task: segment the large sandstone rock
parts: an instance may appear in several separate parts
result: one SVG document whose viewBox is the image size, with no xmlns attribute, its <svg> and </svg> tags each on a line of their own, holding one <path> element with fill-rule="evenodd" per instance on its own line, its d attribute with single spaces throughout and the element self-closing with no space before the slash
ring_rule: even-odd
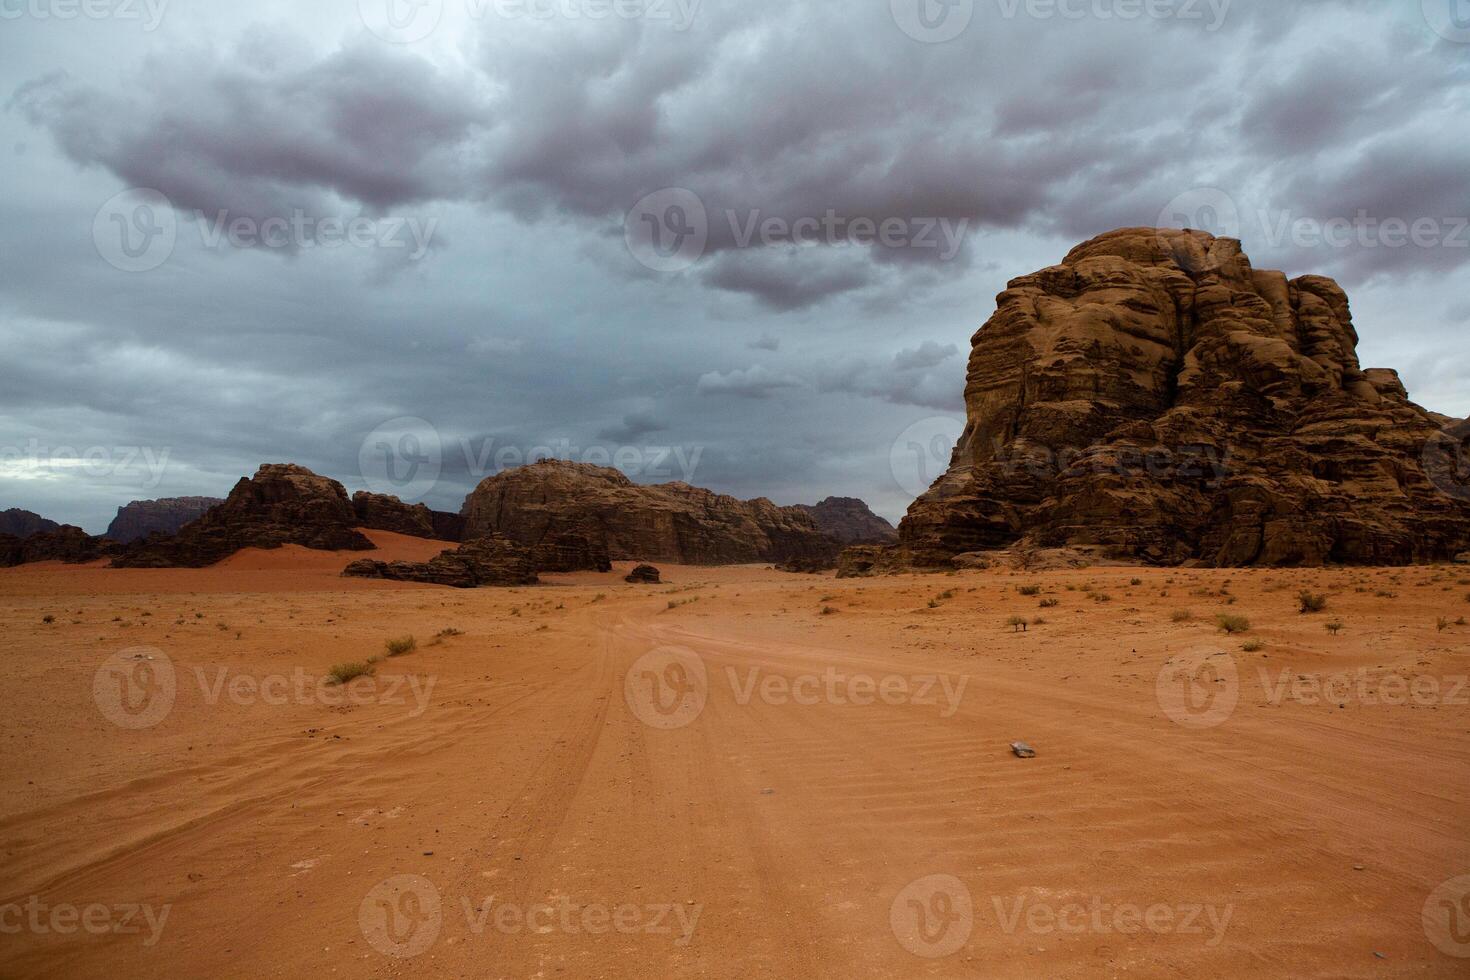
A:
<svg viewBox="0 0 1470 980">
<path fill-rule="evenodd" d="M 1096 544 L 1107 556 L 1173 563 L 1194 559 L 1209 565 L 1315 565 L 1327 562 L 1403 563 L 1449 559 L 1470 544 L 1470 491 L 1464 467 L 1465 431 L 1412 403 L 1394 371 L 1361 369 L 1347 296 L 1331 279 L 1254 270 L 1237 241 L 1194 231 L 1123 229 L 1080 245 L 1058 265 L 1012 281 L 998 299 L 998 310 L 974 337 L 966 387 L 967 425 L 948 472 L 913 505 L 900 527 L 901 540 L 920 564 L 940 564 L 961 553 L 1003 548 L 1021 540 L 1040 547 Z"/>
<path fill-rule="evenodd" d="M 497 535 L 485 537 L 460 545 L 457 549 L 443 552 L 426 563 L 392 562 L 361 560 L 351 564 L 342 572 L 344 576 L 419 582 L 466 589 L 493 586 L 505 587 L 535 584 L 538 580 L 529 550 Z"/>
<path fill-rule="evenodd" d="M 533 550 L 538 568 L 546 571 L 607 570 L 613 560 L 640 560 L 705 565 L 787 561 L 792 558 L 830 557 L 836 550 L 807 513 L 795 507 L 778 507 L 766 499 L 744 501 L 680 483 L 639 487 L 616 469 L 559 461 L 545 461 L 486 478 L 467 499 L 463 511 L 466 541 L 490 533 L 501 533 Z"/>
<path fill-rule="evenodd" d="M 433 538 L 435 529 L 431 510 L 423 504 L 408 505 L 396 497 L 359 491 L 352 496 L 352 504 L 358 527 L 388 531 L 423 538 Z"/>
<path fill-rule="evenodd" d="M 865 502 L 859 499 L 842 497 L 830 497 L 815 505 L 799 505 L 799 509 L 803 510 L 812 516 L 819 530 L 842 545 L 874 544 L 891 543 L 897 540 L 897 531 L 890 523 L 872 512 Z"/>
<path fill-rule="evenodd" d="M 197 496 L 134 501 L 120 508 L 104 536 L 120 543 L 128 543 L 145 538 L 152 533 L 173 534 L 224 501 L 218 498 Z"/>
<path fill-rule="evenodd" d="M 156 534 L 130 546 L 112 562 L 115 567 L 204 567 L 247 547 L 273 549 L 290 543 L 320 550 L 372 550 L 373 544 L 355 529 L 357 516 L 343 486 L 337 481 L 322 477 L 300 466 L 288 464 L 263 464 L 253 478 L 241 479 L 224 502 L 170 536 Z"/>
<path fill-rule="evenodd" d="M 55 530 L 38 532 L 23 538 L 8 534 L 0 534 L 0 567 L 11 567 L 39 561 L 61 561 L 69 563 L 81 563 L 93 561 L 113 554 L 118 546 L 108 539 L 88 535 L 82 528 L 61 524 Z"/>
<path fill-rule="evenodd" d="M 56 531 L 62 526 L 30 511 L 14 508 L 0 511 L 0 535 L 7 535 L 23 539 L 39 533 Z"/>
<path fill-rule="evenodd" d="M 417 537 L 456 542 L 462 540 L 463 521 L 460 515 L 432 510 L 422 503 L 410 505 L 393 496 L 359 491 L 352 496 L 353 507 L 360 527 L 394 532 Z"/>
</svg>

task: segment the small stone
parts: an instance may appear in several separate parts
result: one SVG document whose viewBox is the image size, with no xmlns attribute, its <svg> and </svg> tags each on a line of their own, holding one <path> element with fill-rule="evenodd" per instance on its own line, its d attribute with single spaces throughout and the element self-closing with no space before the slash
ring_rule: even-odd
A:
<svg viewBox="0 0 1470 980">
<path fill-rule="evenodd" d="M 1026 743 L 1018 741 L 1011 743 L 1011 750 L 1018 758 L 1027 759 L 1036 757 L 1036 751 Z"/>
</svg>

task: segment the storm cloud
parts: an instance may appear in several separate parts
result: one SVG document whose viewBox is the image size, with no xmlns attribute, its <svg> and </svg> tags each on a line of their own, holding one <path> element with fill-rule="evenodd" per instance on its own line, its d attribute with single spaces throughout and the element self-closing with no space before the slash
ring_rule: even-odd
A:
<svg viewBox="0 0 1470 980">
<path fill-rule="evenodd" d="M 1365 364 L 1400 367 L 1413 397 L 1440 412 L 1470 414 L 1461 283 L 1470 254 L 1467 189 L 1470 46 L 1437 33 L 1413 5 L 1337 0 L 1148 4 L 1159 16 L 1124 16 L 1130 5 L 976 0 L 955 36 L 928 34 L 890 0 L 732 0 L 640 5 L 643 16 L 595 15 L 598 5 L 423 4 L 432 19 L 407 36 L 385 36 L 368 0 L 328 10 L 269 3 L 165 5 L 156 31 L 139 22 L 19 17 L 0 36 L 0 96 L 8 139 L 0 303 L 0 502 L 100 530 L 116 506 L 134 497 L 222 492 L 261 461 L 297 460 L 361 488 L 363 439 L 391 419 L 421 419 L 441 452 L 443 476 L 424 498 L 452 510 L 480 475 L 462 447 L 492 436 L 500 446 L 699 448 L 697 483 L 789 504 L 836 494 L 863 496 L 894 518 L 908 501 L 885 462 L 894 438 L 928 415 L 961 416 L 967 343 L 1009 278 L 1058 261 L 1075 242 L 1119 226 L 1161 224 L 1184 202 L 1209 202 L 1187 222 L 1239 237 L 1258 266 L 1339 276 L 1353 297 Z M 168 230 L 166 255 L 117 253 L 107 234 Z M 168 450 L 160 481 L 121 463 L 124 449 Z M 639 202 L 676 191 L 687 205 L 641 222 Z M 56 451 L 100 449 L 115 465 L 79 469 Z M 118 214 L 108 204 L 129 188 L 157 193 Z M 631 243 L 646 232 L 663 248 L 651 263 Z M 1397 222 L 1423 233 L 1399 244 Z"/>
</svg>

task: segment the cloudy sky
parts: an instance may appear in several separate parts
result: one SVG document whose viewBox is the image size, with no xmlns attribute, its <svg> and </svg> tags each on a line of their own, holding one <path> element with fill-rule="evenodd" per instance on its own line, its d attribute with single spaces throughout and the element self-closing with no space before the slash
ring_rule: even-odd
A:
<svg viewBox="0 0 1470 980">
<path fill-rule="evenodd" d="M 0 0 L 0 344 L 0 502 L 101 531 L 119 504 L 135 498 L 223 493 L 263 461 L 297 461 L 356 488 L 392 489 L 455 510 L 478 477 L 538 451 L 622 465 L 639 480 L 677 479 L 785 504 L 856 494 L 894 520 L 932 472 L 906 454 L 958 427 L 967 344 L 1008 279 L 1057 262 L 1075 243 L 1121 225 L 1189 224 L 1240 236 L 1257 266 L 1338 276 L 1352 296 L 1364 365 L 1398 367 L 1415 401 L 1447 414 L 1469 415 L 1470 19 L 1461 0 L 285 0 Z"/>
</svg>

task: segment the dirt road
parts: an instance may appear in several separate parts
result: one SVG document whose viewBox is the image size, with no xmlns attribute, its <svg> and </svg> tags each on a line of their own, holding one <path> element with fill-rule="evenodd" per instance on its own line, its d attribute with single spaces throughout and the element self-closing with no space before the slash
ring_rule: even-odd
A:
<svg viewBox="0 0 1470 980">
<path fill-rule="evenodd" d="M 247 564 L 192 582 L 146 573 L 56 570 L 0 577 L 7 635 L 22 638 L 0 690 L 9 706 L 0 829 L 5 849 L 0 975 L 8 977 L 960 977 L 1453 977 L 1470 969 L 1470 909 L 1454 880 L 1470 872 L 1470 711 L 1450 688 L 1470 667 L 1465 629 L 1436 630 L 1432 611 L 1466 605 L 1448 572 L 1402 572 L 1393 601 L 1350 589 L 1353 573 L 1172 573 L 1093 570 L 1032 576 L 1059 604 L 1023 633 L 1005 617 L 1037 606 L 1004 574 L 839 582 L 748 569 L 666 570 L 676 586 L 650 590 L 574 575 L 539 589 L 465 594 L 276 574 L 259 580 Z M 127 683 L 173 675 L 167 715 L 140 727 L 95 688 L 104 661 Z M 1250 655 L 1207 623 L 1176 621 L 1170 611 L 1192 602 L 1204 620 L 1226 579 L 1268 644 Z M 420 647 L 345 691 L 316 683 L 325 668 L 412 632 Z M 1291 607 L 1287 585 L 1320 580 L 1354 628 L 1339 641 Z M 1383 696 L 1385 671 L 1436 679 L 1436 697 L 1396 703 Z M 1372 683 L 1312 702 L 1295 677 L 1354 677 L 1362 666 Z M 1174 702 L 1169 664 L 1214 653 L 1213 661 Z M 1039 751 L 1026 761 L 1008 751 L 1021 738 Z M 1420 918 L 1441 908 L 1447 932 Z"/>
</svg>

